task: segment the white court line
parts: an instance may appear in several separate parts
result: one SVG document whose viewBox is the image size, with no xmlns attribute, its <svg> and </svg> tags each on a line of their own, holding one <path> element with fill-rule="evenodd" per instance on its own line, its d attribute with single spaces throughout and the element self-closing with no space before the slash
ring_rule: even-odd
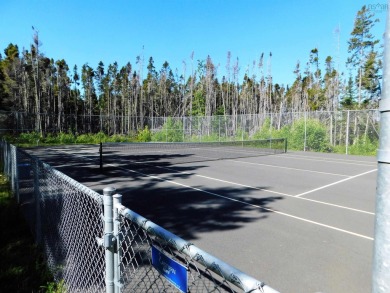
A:
<svg viewBox="0 0 390 293">
<path fill-rule="evenodd" d="M 325 202 L 309 198 L 299 197 L 292 195 L 275 191 L 270 190 L 251 186 L 230 181 L 220 179 L 203 175 L 180 171 L 171 168 L 159 166 L 154 166 L 141 162 L 134 162 L 144 165 L 148 165 L 154 168 L 167 170 L 176 172 L 176 173 L 188 175 L 192 175 L 203 178 L 207 179 L 221 182 L 256 190 L 263 191 L 280 195 L 301 200 L 309 201 L 315 203 L 334 207 L 352 211 L 371 215 L 375 215 L 375 213 L 370 212 L 362 210 Z M 92 159 L 79 155 L 72 154 L 72 155 L 93 161 Z M 128 169 L 113 165 L 124 170 L 128 170 Z M 69 154 L 63 150 L 62 152 Z M 164 178 L 160 180 L 165 180 Z M 141 174 L 143 173 L 138 172 Z M 154 175 L 149 175 L 152 176 Z M 349 179 L 351 178 L 346 178 Z"/>
<path fill-rule="evenodd" d="M 302 221 L 326 228 L 344 233 L 364 239 L 373 241 L 374 239 L 370 237 L 357 233 L 325 224 L 307 219 L 289 214 L 272 209 L 257 205 L 252 204 L 239 200 L 231 198 L 212 192 L 201 189 L 170 180 L 165 179 L 160 177 L 129 169 L 124 168 L 113 164 L 107 164 L 116 168 L 121 169 L 127 172 L 140 174 L 147 177 L 161 181 L 184 187 L 190 189 L 215 196 L 221 198 L 247 205 L 271 212 L 288 217 L 298 220 Z M 310 199 L 300 198 L 303 200 L 308 200 Z M 310 201 L 317 202 L 319 201 L 311 200 Z M 200 175 L 199 176 L 205 177 L 207 176 Z M 221 180 L 220 181 L 226 182 L 228 181 Z M 255 189 L 260 189 L 258 188 L 251 187 Z M 239 185 L 244 186 L 246 185 L 236 184 Z M 285 196 L 290 196 L 289 194 Z M 83 156 L 79 156 L 83 158 Z"/>
<path fill-rule="evenodd" d="M 311 173 L 315 173 L 329 175 L 338 176 L 349 177 L 350 175 L 341 174 L 325 172 L 312 170 L 303 169 L 288 167 L 272 165 L 259 163 L 248 162 L 244 161 L 239 161 L 235 160 L 231 159 L 233 160 L 228 160 L 236 163 L 240 163 L 252 165 L 266 166 L 268 167 L 284 169 L 289 170 L 297 171 L 301 171 Z"/>
<path fill-rule="evenodd" d="M 297 197 L 297 196 L 279 192 L 261 188 L 243 184 L 216 178 L 203 175 L 180 171 L 171 168 L 158 166 L 152 166 L 160 169 L 164 169 L 176 172 L 177 173 L 189 175 L 194 175 L 194 176 L 203 178 L 215 181 L 226 183 L 232 185 L 239 186 L 247 188 L 256 190 L 263 191 L 276 194 L 281 195 L 295 199 L 309 201 L 315 203 L 334 207 L 348 210 L 352 211 L 371 215 L 375 215 L 375 213 L 362 210 L 348 207 L 330 203 L 317 200 L 308 198 L 301 197 Z M 348 179 L 350 178 L 345 178 Z"/>
<path fill-rule="evenodd" d="M 309 191 L 297 195 L 294 197 L 300 197 L 307 194 L 323 189 L 334 185 L 339 184 L 346 181 L 357 178 L 358 177 L 371 173 L 377 171 L 377 169 L 374 169 L 369 171 L 353 176 L 352 176 L 336 182 L 323 186 Z"/>
<path fill-rule="evenodd" d="M 212 192 L 201 189 L 170 180 L 165 179 L 160 177 L 133 170 L 124 168 L 113 164 L 107 164 L 117 168 L 122 169 L 128 172 L 140 174 L 147 177 L 161 181 L 168 182 L 172 184 L 187 188 L 218 197 L 243 204 L 258 208 L 263 210 L 281 215 L 316 225 L 326 228 L 344 233 L 355 236 L 365 239 L 373 241 L 374 239 L 370 237 L 350 231 L 325 224 L 307 219 L 282 212 L 269 208 L 253 204 L 248 203 L 244 201 L 239 200 L 228 197 Z"/>
<path fill-rule="evenodd" d="M 284 155 L 273 155 L 273 156 L 281 158 L 285 158 L 287 157 L 293 159 L 305 160 L 314 161 L 320 161 L 332 163 L 343 164 L 351 165 L 364 166 L 375 166 L 378 164 L 375 162 L 359 161 L 355 161 L 340 159 L 333 159 L 335 158 L 330 159 L 319 157 L 311 157 L 296 155 L 282 154 Z"/>
</svg>

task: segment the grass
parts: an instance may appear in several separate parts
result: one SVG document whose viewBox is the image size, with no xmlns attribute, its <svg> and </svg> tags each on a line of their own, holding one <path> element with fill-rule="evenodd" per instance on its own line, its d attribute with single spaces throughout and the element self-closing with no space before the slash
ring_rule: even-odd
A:
<svg viewBox="0 0 390 293">
<path fill-rule="evenodd" d="M 24 292 L 28 293 L 35 292 L 61 292 L 62 283 L 58 284 L 54 283 L 51 275 L 45 263 L 42 252 L 34 242 L 33 237 L 23 217 L 20 212 L 17 204 L 11 193 L 9 184 L 4 175 L 0 173 L 0 247 L 0 292 Z"/>
</svg>

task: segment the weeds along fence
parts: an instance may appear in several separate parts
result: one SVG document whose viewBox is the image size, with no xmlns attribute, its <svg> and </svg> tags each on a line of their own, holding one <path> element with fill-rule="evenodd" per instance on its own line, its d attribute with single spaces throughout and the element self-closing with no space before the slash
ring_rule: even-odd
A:
<svg viewBox="0 0 390 293">
<path fill-rule="evenodd" d="M 278 292 L 262 282 L 251 277 L 155 224 L 121 204 L 121 195 L 115 194 L 115 189 L 110 187 L 105 188 L 102 195 L 95 192 L 22 150 L 4 141 L 0 141 L 0 160 L 3 172 L 9 178 L 13 193 L 36 240 L 43 248 L 49 267 L 56 281 L 63 280 L 67 292 L 105 292 L 110 293 L 131 292 Z"/>
<path fill-rule="evenodd" d="M 269 138 L 287 138 L 289 142 L 289 149 L 298 150 L 306 150 L 351 153 L 357 148 L 361 151 L 375 152 L 378 146 L 379 134 L 379 112 L 375 110 L 351 111 L 325 112 L 320 111 L 314 112 L 293 112 L 276 114 L 224 116 L 196 117 L 154 118 L 149 121 L 151 136 L 152 140 L 159 141 L 218 141 Z"/>
<path fill-rule="evenodd" d="M 286 137 L 289 141 L 289 148 L 295 150 L 307 150 L 336 152 L 350 154 L 356 153 L 356 151 L 371 154 L 377 150 L 379 137 L 379 110 L 350 110 L 329 112 L 325 111 L 305 112 L 285 112 L 250 115 L 171 117 L 131 117 L 95 115 L 87 116 L 63 116 L 63 121 L 58 128 L 51 122 L 54 118 L 47 114 L 41 114 L 42 126 L 40 130 L 43 134 L 65 132 L 81 134 L 86 133 L 104 133 L 108 135 L 116 134 L 131 135 L 142 141 L 213 141 L 240 140 L 256 138 L 271 138 Z M 26 113 L 14 112 L 2 113 L 3 128 L 16 134 L 24 132 L 34 131 L 35 121 L 35 116 Z"/>
</svg>

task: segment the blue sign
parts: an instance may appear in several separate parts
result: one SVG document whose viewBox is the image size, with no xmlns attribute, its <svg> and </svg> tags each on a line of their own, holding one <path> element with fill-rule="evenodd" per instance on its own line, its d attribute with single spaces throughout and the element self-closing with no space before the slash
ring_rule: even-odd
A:
<svg viewBox="0 0 390 293">
<path fill-rule="evenodd" d="M 188 287 L 187 268 L 180 263 L 172 259 L 167 256 L 161 251 L 156 247 L 152 244 L 152 263 L 153 267 L 157 269 L 160 273 L 162 275 L 171 283 L 178 289 L 182 292 L 188 293 Z"/>
</svg>

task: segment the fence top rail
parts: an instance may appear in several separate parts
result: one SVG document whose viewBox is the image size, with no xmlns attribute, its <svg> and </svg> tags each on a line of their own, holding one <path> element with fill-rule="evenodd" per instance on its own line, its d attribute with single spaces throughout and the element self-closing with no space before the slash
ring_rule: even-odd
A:
<svg viewBox="0 0 390 293">
<path fill-rule="evenodd" d="M 191 243 L 184 240 L 131 210 L 119 203 L 117 206 L 119 214 L 136 224 L 149 234 L 157 237 L 164 241 L 164 243 L 173 249 L 182 253 L 199 263 L 223 278 L 246 292 L 278 293 L 279 292 L 262 282 L 246 274 L 232 266 L 217 258 L 202 250 Z"/>
<path fill-rule="evenodd" d="M 41 165 L 43 169 L 47 172 L 50 172 L 54 174 L 59 178 L 76 189 L 76 190 L 80 190 L 82 193 L 86 194 L 96 201 L 97 203 L 102 204 L 103 202 L 102 195 L 96 192 L 84 185 L 68 176 L 54 168 L 48 164 L 43 162 L 37 158 L 23 150 L 11 144 L 10 144 L 4 140 L 1 142 L 17 149 L 15 150 L 19 152 L 31 160 Z"/>
</svg>

